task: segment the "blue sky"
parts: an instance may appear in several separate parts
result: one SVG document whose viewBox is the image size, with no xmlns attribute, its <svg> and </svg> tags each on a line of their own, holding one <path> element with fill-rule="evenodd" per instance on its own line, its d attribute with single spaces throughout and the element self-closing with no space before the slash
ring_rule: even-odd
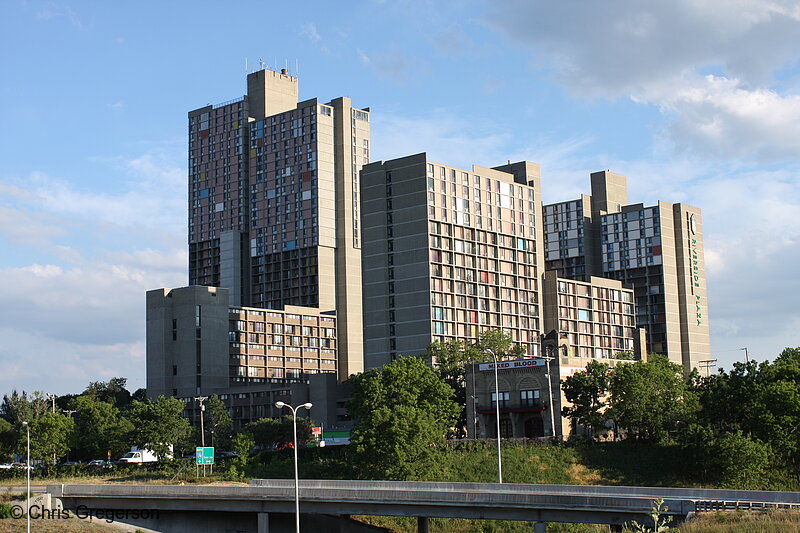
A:
<svg viewBox="0 0 800 533">
<path fill-rule="evenodd" d="M 254 2 L 74 2 L 5 0 L 0 9 L 0 275 L 5 285 L 0 297 L 0 393 L 21 389 L 61 393 L 81 391 L 89 381 L 125 375 L 133 389 L 144 385 L 144 296 L 147 289 L 186 285 L 186 112 L 243 95 L 246 67 L 265 64 L 299 73 L 301 98 L 350 96 L 356 106 L 372 108 L 372 157 L 384 160 L 426 150 L 432 160 L 463 167 L 527 159 L 541 164 L 545 202 L 563 201 L 589 192 L 588 173 L 607 168 L 627 176 L 631 202 L 684 201 L 703 208 L 713 356 L 727 368 L 746 345 L 755 359 L 772 359 L 784 346 L 799 346 L 800 182 L 800 2 L 751 0 L 554 2 L 520 0 L 499 2 L 392 1 L 276 3 Z"/>
</svg>

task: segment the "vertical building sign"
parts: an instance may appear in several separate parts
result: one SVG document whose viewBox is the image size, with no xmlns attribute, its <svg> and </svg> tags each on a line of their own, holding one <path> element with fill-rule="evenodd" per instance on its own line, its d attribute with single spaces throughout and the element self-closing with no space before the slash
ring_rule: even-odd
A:
<svg viewBox="0 0 800 533">
<path fill-rule="evenodd" d="M 699 258 L 696 231 L 696 217 L 694 213 L 690 213 L 688 219 L 688 233 L 691 268 L 689 272 L 690 280 L 691 292 L 695 299 L 694 303 L 695 307 L 696 319 L 697 326 L 702 325 L 702 320 L 701 297 L 695 289 L 700 287 Z"/>
</svg>

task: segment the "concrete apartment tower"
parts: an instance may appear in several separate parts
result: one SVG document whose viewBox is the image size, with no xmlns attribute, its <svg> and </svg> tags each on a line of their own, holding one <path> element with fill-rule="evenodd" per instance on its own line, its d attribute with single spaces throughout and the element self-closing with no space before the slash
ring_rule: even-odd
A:
<svg viewBox="0 0 800 533">
<path fill-rule="evenodd" d="M 535 163 L 521 162 L 493 168 L 474 166 L 469 171 L 431 162 L 423 153 L 398 159 L 367 164 L 362 171 L 363 247 L 362 253 L 366 368 L 376 368 L 401 355 L 418 355 L 425 352 L 430 342 L 454 339 L 474 340 L 482 330 L 503 328 L 531 355 L 538 355 L 542 323 L 540 302 L 544 257 L 541 238 L 541 202 L 539 168 Z"/>
<path fill-rule="evenodd" d="M 189 112 L 189 284 L 227 288 L 231 305 L 280 310 L 287 306 L 302 306 L 337 311 L 338 374 L 341 381 L 363 369 L 359 203 L 359 170 L 369 159 L 369 109 L 354 109 L 349 98 L 342 97 L 324 104 L 314 99 L 298 102 L 298 80 L 283 70 L 279 72 L 263 69 L 247 75 L 247 95 L 218 105 L 211 105 Z"/>
<path fill-rule="evenodd" d="M 563 278 L 587 281 L 593 276 L 615 279 L 634 292 L 637 327 L 646 329 L 648 351 L 665 354 L 674 362 L 682 364 L 687 372 L 699 366 L 699 362 L 710 358 L 709 334 L 701 215 L 699 207 L 661 202 L 647 208 L 642 204 L 628 204 L 625 177 L 608 171 L 591 173 L 592 196 L 582 195 L 580 200 L 544 205 L 546 268 L 557 272 Z"/>
</svg>

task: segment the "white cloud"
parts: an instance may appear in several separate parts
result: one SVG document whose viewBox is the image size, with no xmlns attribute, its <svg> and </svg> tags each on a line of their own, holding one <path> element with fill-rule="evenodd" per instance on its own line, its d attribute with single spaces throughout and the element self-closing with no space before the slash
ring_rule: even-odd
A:
<svg viewBox="0 0 800 533">
<path fill-rule="evenodd" d="M 83 30 L 83 25 L 77 14 L 68 6 L 63 3 L 50 1 L 45 3 L 43 7 L 36 13 L 36 17 L 41 20 L 62 19 L 66 20 L 78 30 Z"/>
<path fill-rule="evenodd" d="M 305 23 L 300 27 L 301 34 L 305 36 L 315 43 L 321 40 L 321 37 L 314 23 Z"/>
<path fill-rule="evenodd" d="M 8 391 L 12 388 L 50 389 L 42 383 L 58 386 L 60 393 L 81 390 L 88 381 L 115 376 L 138 378 L 141 383 L 144 369 L 145 292 L 150 289 L 185 285 L 185 263 L 178 264 L 166 255 L 144 250 L 131 254 L 129 263 L 88 261 L 82 267 L 64 268 L 57 265 L 32 265 L 24 267 L 0 269 L 6 287 L 0 295 L 0 309 L 2 309 L 3 346 L 0 350 L 0 360 L 13 366 L 5 366 L 0 381 L 0 389 Z M 184 252 L 173 252 L 172 256 L 181 256 Z"/>
<path fill-rule="evenodd" d="M 0 260 L 0 271 L 5 287 L 0 296 L 2 343 L 0 355 L 4 371 L 0 378 L 0 389 L 52 390 L 60 393 L 80 391 L 92 380 L 121 376 L 130 377 L 137 387 L 144 385 L 145 292 L 151 288 L 185 286 L 188 259 L 185 242 L 185 173 L 167 158 L 153 153 L 130 159 L 96 160 L 109 165 L 119 191 L 113 192 L 113 187 L 84 189 L 71 182 L 32 171 L 25 179 L 8 179 L 0 184 L 0 235 L 15 244 L 14 253 Z M 49 257 L 26 263 L 26 248 L 35 248 L 34 257 Z"/>
<path fill-rule="evenodd" d="M 794 57 L 800 40 L 800 19 L 796 2 L 778 2 L 771 0 L 676 0 L 669 2 L 639 2 L 635 0 L 615 0 L 599 3 L 586 3 L 578 7 L 569 3 L 537 3 L 518 0 L 494 4 L 488 18 L 491 23 L 505 31 L 512 39 L 532 47 L 538 58 L 547 58 L 564 84 L 590 95 L 621 96 L 664 85 L 698 68 L 721 66 L 732 76 L 755 84 L 769 79 L 773 70 Z"/>
<path fill-rule="evenodd" d="M 107 233 L 117 231 L 149 232 L 158 235 L 170 230 L 183 232 L 186 219 L 185 184 L 185 170 L 169 164 L 164 156 L 147 154 L 137 158 L 111 160 L 113 179 L 118 180 L 124 190 L 115 193 L 96 188 L 80 189 L 71 182 L 34 171 L 24 178 L 0 181 L 0 194 L 6 197 L 0 207 L 0 232 L 12 241 L 49 245 L 51 240 L 66 235 Z M 119 179 L 119 174 L 131 176 L 127 182 Z"/>
<path fill-rule="evenodd" d="M 0 206 L 0 234 L 8 241 L 16 244 L 39 245 L 65 233 L 64 228 L 55 225 L 48 216 L 40 213 L 31 213 L 8 207 Z"/>
<path fill-rule="evenodd" d="M 649 100 L 659 103 L 671 118 L 664 133 L 681 151 L 707 153 L 726 158 L 737 158 L 749 156 L 767 160 L 777 160 L 797 157 L 800 152 L 800 95 L 782 96 L 773 90 L 762 88 L 747 90 L 739 80 L 709 76 L 686 83 L 684 87 L 672 94 L 666 94 Z"/>
<path fill-rule="evenodd" d="M 323 43 L 323 40 L 317 28 L 316 24 L 312 23 L 305 23 L 300 26 L 300 34 L 305 37 L 316 47 L 323 53 L 330 55 L 331 51 L 327 45 Z"/>
<path fill-rule="evenodd" d="M 773 76 L 776 70 L 797 61 L 800 47 L 800 5 L 795 1 L 752 0 L 678 0 L 667 2 L 642 2 L 627 0 L 582 4 L 580 8 L 568 3 L 535 3 L 518 0 L 493 4 L 488 20 L 515 41 L 530 47 L 537 65 L 551 70 L 558 81 L 572 92 L 589 97 L 625 97 L 659 106 L 670 117 L 663 134 L 678 150 L 724 157 L 762 158 L 767 160 L 796 158 L 800 143 L 797 126 L 800 112 L 797 96 L 777 89 Z"/>
<path fill-rule="evenodd" d="M 0 328 L 0 335 L 9 341 L 0 346 L 0 364 L 4 370 L 0 377 L 0 389 L 5 394 L 14 390 L 41 391 L 58 394 L 77 393 L 85 389 L 90 381 L 107 380 L 113 377 L 128 377 L 128 388 L 132 391 L 145 385 L 145 346 L 143 341 L 94 345 L 61 341 L 46 337 L 24 334 L 14 329 Z"/>
</svg>

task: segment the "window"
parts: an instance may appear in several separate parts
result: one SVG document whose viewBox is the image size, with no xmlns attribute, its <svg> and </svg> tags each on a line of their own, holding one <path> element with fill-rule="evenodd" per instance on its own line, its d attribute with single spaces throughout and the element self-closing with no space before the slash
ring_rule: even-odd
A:
<svg viewBox="0 0 800 533">
<path fill-rule="evenodd" d="M 500 397 L 500 408 L 504 408 L 508 407 L 509 396 L 509 392 L 501 392 L 499 393 Z M 496 407 L 497 398 L 497 394 L 493 392 L 491 395 L 491 405 L 493 408 Z"/>
<path fill-rule="evenodd" d="M 536 406 L 540 405 L 539 400 L 539 390 L 520 390 L 520 405 L 529 407 Z"/>
</svg>

